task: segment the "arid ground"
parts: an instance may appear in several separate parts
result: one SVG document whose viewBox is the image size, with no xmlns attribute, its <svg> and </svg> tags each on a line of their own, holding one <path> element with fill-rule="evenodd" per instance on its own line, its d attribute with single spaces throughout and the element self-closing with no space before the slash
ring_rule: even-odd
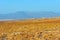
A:
<svg viewBox="0 0 60 40">
<path fill-rule="evenodd" d="M 0 40 L 60 40 L 60 18 L 46 18 L 44 19 L 33 19 L 19 20 L 14 20 L 4 21 L 0 21 Z"/>
</svg>

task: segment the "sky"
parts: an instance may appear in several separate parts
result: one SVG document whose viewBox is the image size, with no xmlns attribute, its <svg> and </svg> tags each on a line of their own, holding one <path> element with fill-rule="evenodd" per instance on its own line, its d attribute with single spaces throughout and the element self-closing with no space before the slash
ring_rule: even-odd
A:
<svg viewBox="0 0 60 40">
<path fill-rule="evenodd" d="M 25 11 L 34 12 L 47 11 L 60 12 L 60 0 L 0 0 L 0 14 L 3 13 L 3 14 L 6 13 L 11 13 L 19 11 Z"/>
</svg>

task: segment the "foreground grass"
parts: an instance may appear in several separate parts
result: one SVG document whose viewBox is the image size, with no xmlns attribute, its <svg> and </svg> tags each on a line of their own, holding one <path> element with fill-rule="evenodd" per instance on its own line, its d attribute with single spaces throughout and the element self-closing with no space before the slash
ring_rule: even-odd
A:
<svg viewBox="0 0 60 40">
<path fill-rule="evenodd" d="M 51 19 L 36 19 L 24 20 L 20 20 L 6 21 L 0 21 L 0 40 L 6 40 L 4 39 L 9 40 L 60 40 L 60 18 L 55 18 Z"/>
</svg>

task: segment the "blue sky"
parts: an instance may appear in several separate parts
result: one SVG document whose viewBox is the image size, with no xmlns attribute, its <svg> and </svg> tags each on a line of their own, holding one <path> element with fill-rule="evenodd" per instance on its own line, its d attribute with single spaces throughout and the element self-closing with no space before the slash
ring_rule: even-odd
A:
<svg viewBox="0 0 60 40">
<path fill-rule="evenodd" d="M 60 0 L 0 0 L 0 13 L 12 13 L 18 11 L 30 11 L 35 12 L 38 11 L 36 12 L 41 11 L 47 11 L 60 12 Z"/>
</svg>

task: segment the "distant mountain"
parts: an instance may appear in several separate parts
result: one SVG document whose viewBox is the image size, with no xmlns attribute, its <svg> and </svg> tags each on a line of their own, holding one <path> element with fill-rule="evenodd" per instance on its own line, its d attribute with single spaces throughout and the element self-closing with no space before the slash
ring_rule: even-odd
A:
<svg viewBox="0 0 60 40">
<path fill-rule="evenodd" d="M 4 14 L 0 14 L 0 19 L 20 19 L 25 18 L 29 18 L 29 16 L 24 12 L 15 12 L 17 13 L 12 13 Z"/>
<path fill-rule="evenodd" d="M 31 18 L 36 18 L 47 17 L 51 17 L 60 16 L 60 13 L 48 12 L 28 12 L 18 11 L 20 12 L 12 13 L 4 14 L 0 14 L 0 19 L 18 19 Z"/>
</svg>

